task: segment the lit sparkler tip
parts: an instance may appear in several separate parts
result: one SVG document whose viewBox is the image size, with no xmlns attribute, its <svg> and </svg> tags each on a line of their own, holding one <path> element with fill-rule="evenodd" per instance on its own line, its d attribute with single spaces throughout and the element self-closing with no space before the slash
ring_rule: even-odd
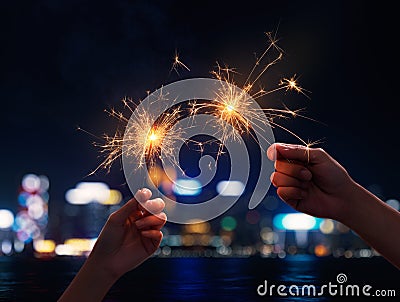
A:
<svg viewBox="0 0 400 302">
<path fill-rule="evenodd" d="M 154 141 L 157 140 L 158 137 L 157 136 L 155 133 L 151 133 L 148 138 L 150 141 Z"/>
<path fill-rule="evenodd" d="M 233 105 L 228 104 L 226 107 L 226 110 L 229 112 L 235 111 L 233 110 L 235 109 Z"/>
</svg>

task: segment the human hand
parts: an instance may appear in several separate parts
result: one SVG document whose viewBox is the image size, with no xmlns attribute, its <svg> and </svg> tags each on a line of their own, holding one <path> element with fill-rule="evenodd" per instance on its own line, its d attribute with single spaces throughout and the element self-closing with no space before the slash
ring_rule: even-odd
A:
<svg viewBox="0 0 400 302">
<path fill-rule="evenodd" d="M 110 215 L 100 234 L 92 251 L 82 267 L 58 301 L 60 302 L 81 301 L 94 302 L 101 301 L 111 286 L 126 272 L 131 270 L 148 258 L 156 251 L 160 244 L 162 238 L 162 234 L 160 230 L 166 222 L 166 215 L 161 211 L 164 209 L 165 203 L 159 198 L 149 200 L 151 196 L 151 191 L 147 189 L 142 189 L 137 192 L 134 197 L 118 210 Z"/>
<path fill-rule="evenodd" d="M 271 182 L 277 189 L 277 194 L 288 204 L 297 210 L 317 217 L 330 218 L 341 220 L 350 205 L 348 201 L 348 197 L 354 189 L 356 185 L 346 171 L 341 165 L 322 149 L 318 148 L 310 148 L 298 145 L 283 144 L 277 143 L 270 146 L 267 151 L 267 155 L 269 159 L 275 161 L 275 167 L 276 171 L 271 174 Z"/>
<path fill-rule="evenodd" d="M 111 214 L 102 230 L 96 243 L 88 259 L 88 261 L 102 267 L 105 272 L 116 279 L 128 271 L 133 269 L 153 254 L 158 248 L 162 238 L 162 234 L 160 230 L 166 222 L 166 215 L 162 211 L 165 205 L 163 200 L 159 198 L 149 200 L 151 196 L 151 191 L 147 189 L 142 189 L 137 192 L 134 198 L 129 201 L 117 211 Z M 140 201 L 143 206 L 137 202 Z"/>
</svg>

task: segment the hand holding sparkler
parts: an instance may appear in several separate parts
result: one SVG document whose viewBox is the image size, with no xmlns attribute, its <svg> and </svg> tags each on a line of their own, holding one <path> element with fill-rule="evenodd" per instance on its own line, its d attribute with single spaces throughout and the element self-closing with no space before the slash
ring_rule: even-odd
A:
<svg viewBox="0 0 400 302">
<path fill-rule="evenodd" d="M 400 269 L 400 241 L 396 240 L 400 227 L 400 213 L 389 206 L 377 197 L 355 182 L 341 165 L 322 149 L 305 147 L 300 145 L 274 144 L 266 151 L 269 159 L 275 161 L 275 171 L 271 176 L 271 183 L 278 188 L 277 193 L 289 205 L 299 211 L 315 216 L 335 219 L 351 228 L 356 232 L 369 244 L 396 266 Z"/>
<path fill-rule="evenodd" d="M 162 211 L 165 205 L 163 200 L 158 198 L 150 200 L 151 195 L 151 191 L 147 189 L 142 189 L 137 192 L 134 198 L 129 201 L 122 207 L 111 215 L 103 228 L 95 245 L 90 255 L 79 272 L 61 297 L 59 301 L 101 301 L 111 286 L 125 273 L 131 270 L 139 265 L 153 254 L 159 246 L 162 238 L 162 234 L 160 230 L 166 222 L 166 215 Z"/>
<path fill-rule="evenodd" d="M 327 217 L 340 220 L 341 216 L 346 205 L 344 204 L 347 197 L 352 189 L 353 181 L 344 168 L 331 157 L 323 150 L 318 148 L 311 148 L 299 145 L 275 144 L 268 148 L 267 154 L 270 160 L 275 160 L 275 167 L 276 171 L 271 175 L 271 183 L 278 188 L 277 193 L 284 201 L 294 208 L 302 212 L 319 217 Z"/>
</svg>

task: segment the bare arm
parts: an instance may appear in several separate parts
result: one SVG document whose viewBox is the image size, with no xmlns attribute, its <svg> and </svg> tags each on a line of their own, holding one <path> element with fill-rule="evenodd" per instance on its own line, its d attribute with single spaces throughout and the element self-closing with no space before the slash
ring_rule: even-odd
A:
<svg viewBox="0 0 400 302">
<path fill-rule="evenodd" d="M 103 228 L 97 241 L 91 253 L 78 273 L 60 298 L 58 302 L 75 301 L 101 301 L 110 288 L 123 274 L 139 265 L 154 253 L 158 248 L 162 238 L 162 234 L 160 230 L 164 225 L 166 221 L 166 215 L 162 211 L 165 204 L 161 199 L 157 199 L 149 200 L 151 193 L 148 189 L 142 189 L 137 192 L 134 198 L 129 201 L 122 207 L 111 215 Z M 148 211 L 138 204 L 139 199 Z"/>
<path fill-rule="evenodd" d="M 370 245 L 393 264 L 400 269 L 400 240 L 396 240 L 400 227 L 400 213 L 390 207 L 374 195 L 354 181 L 343 167 L 323 150 L 318 148 L 308 148 L 298 145 L 274 144 L 268 149 L 267 154 L 270 159 L 275 161 L 275 171 L 271 176 L 272 184 L 278 188 L 277 193 L 284 201 L 297 210 L 314 216 L 330 218 L 340 221 L 352 229 Z"/>
<path fill-rule="evenodd" d="M 400 270 L 400 241 L 398 236 L 400 229 L 400 213 L 389 206 L 374 195 L 358 184 L 355 184 L 355 188 L 353 194 L 349 196 L 348 201 L 353 205 L 344 216 L 341 221 L 353 230 L 371 246 L 380 253 Z"/>
</svg>

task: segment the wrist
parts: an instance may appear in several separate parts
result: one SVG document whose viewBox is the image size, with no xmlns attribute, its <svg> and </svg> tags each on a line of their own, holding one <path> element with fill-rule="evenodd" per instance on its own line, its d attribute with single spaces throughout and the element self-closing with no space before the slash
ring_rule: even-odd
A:
<svg viewBox="0 0 400 302">
<path fill-rule="evenodd" d="M 100 266 L 98 261 L 92 257 L 90 255 L 75 277 L 58 301 L 60 302 L 79 301 L 95 302 L 102 301 L 108 291 L 116 281 L 118 278 L 110 274 Z"/>
<path fill-rule="evenodd" d="M 105 285 L 109 285 L 110 288 L 121 276 L 121 273 L 120 275 L 104 266 L 104 261 L 101 259 L 96 259 L 98 258 L 94 255 L 89 255 L 89 256 L 84 264 L 85 269 L 86 269 L 91 272 L 95 279 L 100 281 Z"/>
<path fill-rule="evenodd" d="M 351 227 L 351 223 L 358 214 L 358 212 L 361 206 L 360 203 L 363 200 L 362 195 L 364 193 L 365 189 L 351 178 L 349 184 L 343 192 L 344 193 L 343 204 L 337 216 L 337 220 L 347 226 Z"/>
<path fill-rule="evenodd" d="M 342 223 L 351 228 L 353 228 L 353 224 L 358 220 L 359 216 L 371 210 L 369 206 L 366 202 L 368 193 L 365 188 L 353 180 L 351 181 L 348 188 L 345 192 L 344 205 L 338 220 Z"/>
</svg>

